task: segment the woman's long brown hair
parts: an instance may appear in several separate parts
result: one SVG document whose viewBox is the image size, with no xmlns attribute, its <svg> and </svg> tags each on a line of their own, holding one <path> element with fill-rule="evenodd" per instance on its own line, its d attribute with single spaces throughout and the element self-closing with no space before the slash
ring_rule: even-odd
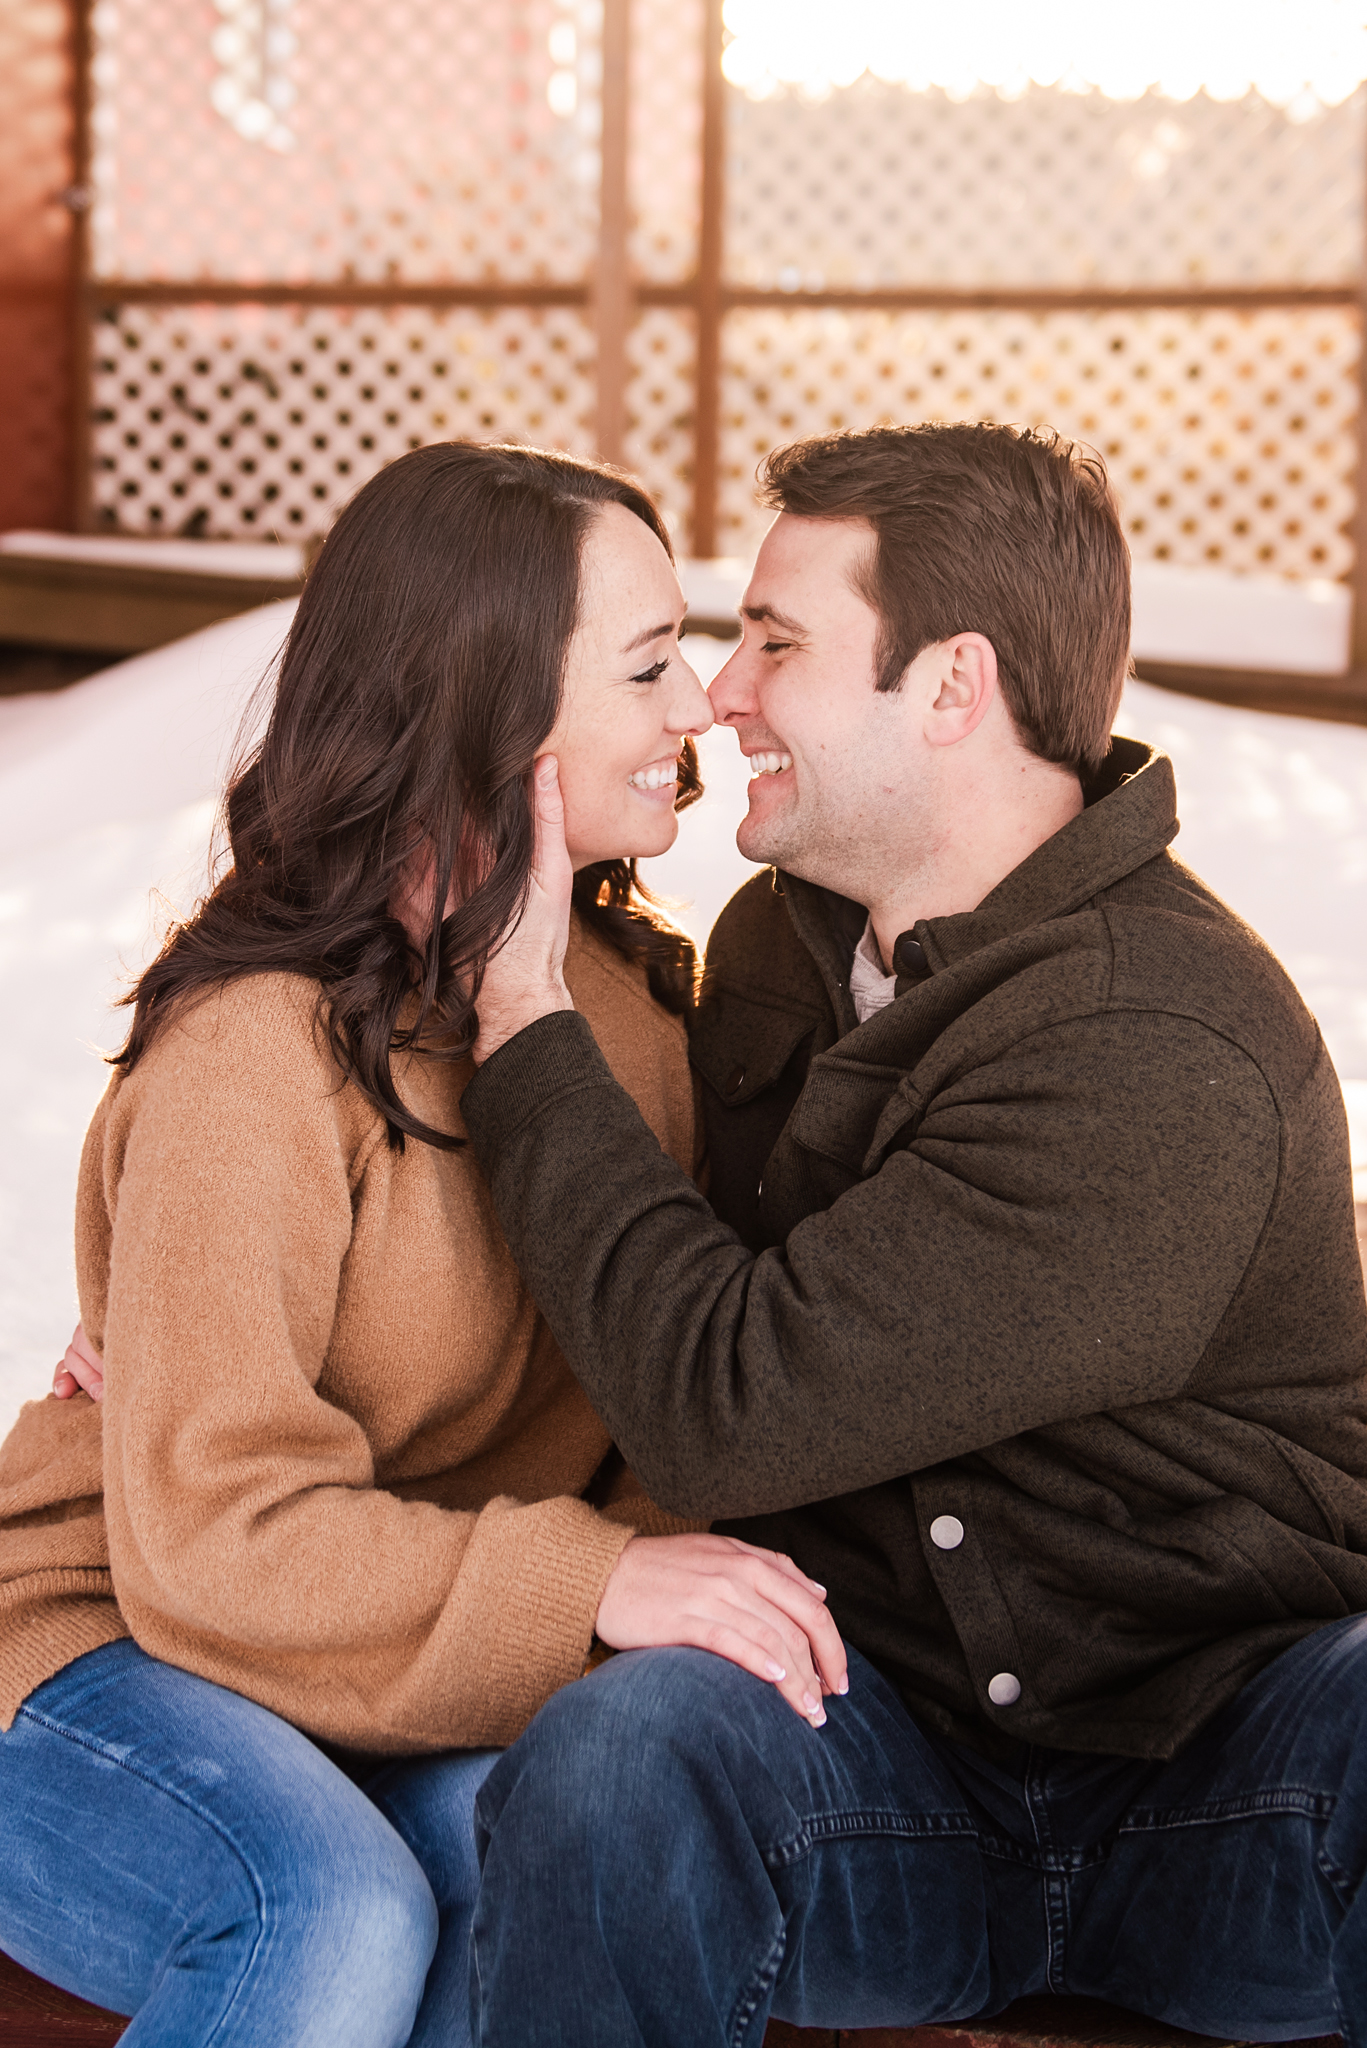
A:
<svg viewBox="0 0 1367 2048">
<path fill-rule="evenodd" d="M 529 448 L 448 443 L 413 451 L 374 477 L 340 514 L 311 571 L 288 637 L 267 730 L 227 788 L 224 813 L 231 864 L 124 999 L 135 1013 L 127 1041 L 112 1063 L 130 1074 L 176 1006 L 245 975 L 287 971 L 319 982 L 319 1023 L 342 1070 L 385 1117 L 393 1146 L 410 1136 L 446 1149 L 464 1142 L 417 1119 L 398 1095 L 390 1055 L 411 1047 L 443 1060 L 463 1059 L 476 1039 L 478 992 L 490 953 L 527 898 L 534 839 L 530 769 L 558 717 L 568 645 L 578 619 L 583 541 L 600 505 L 623 504 L 673 553 L 656 506 L 633 481 L 605 467 Z M 657 917 L 629 859 L 581 870 L 573 891 L 579 913 L 625 956 L 644 965 L 655 996 L 676 1012 L 691 1004 L 695 965 L 691 941 Z M 456 902 L 418 954 L 389 907 L 406 859 L 425 838 L 433 850 L 434 903 Z M 685 746 L 676 809 L 702 793 L 691 741 Z M 398 1023 L 417 988 L 416 1014 Z"/>
</svg>

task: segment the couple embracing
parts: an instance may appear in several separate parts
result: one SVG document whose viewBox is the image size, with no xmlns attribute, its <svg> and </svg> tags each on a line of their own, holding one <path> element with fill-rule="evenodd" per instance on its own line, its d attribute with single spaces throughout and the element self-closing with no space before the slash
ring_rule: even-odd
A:
<svg viewBox="0 0 1367 2048">
<path fill-rule="evenodd" d="M 226 797 L 231 866 L 137 984 L 129 1037 L 85 1145 L 76 1221 L 83 1326 L 49 1400 L 26 1407 L 0 1457 L 0 1949 L 131 2020 L 129 2048 L 399 2048 L 399 2043 L 757 2048 L 769 2017 L 847 2028 L 969 2017 L 1041 1989 L 1092 1994 L 1225 2038 L 1367 2037 L 1367 1422 L 1367 1327 L 1340 1092 L 1315 1026 L 1267 950 L 1167 849 L 1177 830 L 1171 764 L 1111 730 L 1129 653 L 1128 554 L 1100 464 L 1047 434 L 950 426 L 838 435 L 780 450 L 765 466 L 772 525 L 745 598 L 743 642 L 707 697 L 678 650 L 684 608 L 656 508 L 618 474 L 536 451 L 451 445 L 414 452 L 364 487 L 326 541 L 290 633 L 268 730 Z M 691 740 L 716 719 L 733 726 L 755 772 L 740 850 L 766 867 L 722 913 L 696 997 L 692 950 L 639 892 L 634 860 L 665 850 L 699 784 Z"/>
</svg>

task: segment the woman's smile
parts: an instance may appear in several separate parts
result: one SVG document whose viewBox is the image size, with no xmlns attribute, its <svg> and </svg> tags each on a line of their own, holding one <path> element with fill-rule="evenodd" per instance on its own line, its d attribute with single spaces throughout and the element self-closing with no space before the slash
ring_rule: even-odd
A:
<svg viewBox="0 0 1367 2048">
<path fill-rule="evenodd" d="M 677 790 L 680 757 L 675 753 L 635 770 L 627 779 L 629 787 L 637 794 L 654 801 L 673 803 Z"/>
</svg>

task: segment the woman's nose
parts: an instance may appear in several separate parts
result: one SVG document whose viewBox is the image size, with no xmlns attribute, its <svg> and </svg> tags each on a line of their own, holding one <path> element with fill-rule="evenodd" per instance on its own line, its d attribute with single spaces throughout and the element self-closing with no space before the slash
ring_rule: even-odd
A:
<svg viewBox="0 0 1367 2048">
<path fill-rule="evenodd" d="M 696 736 L 706 732 L 714 722 L 713 710 L 708 694 L 690 665 L 680 657 L 678 667 L 682 672 L 680 679 L 683 686 L 672 703 L 668 726 L 671 731 Z"/>
</svg>

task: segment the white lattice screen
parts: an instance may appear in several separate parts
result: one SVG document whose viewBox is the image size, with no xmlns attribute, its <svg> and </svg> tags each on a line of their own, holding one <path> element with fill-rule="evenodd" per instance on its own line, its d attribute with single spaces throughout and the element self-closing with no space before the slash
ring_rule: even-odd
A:
<svg viewBox="0 0 1367 2048">
<path fill-rule="evenodd" d="M 735 283 L 782 288 L 922 284 L 1084 285 L 1330 283 L 1354 280 L 1362 259 L 1367 92 L 1336 105 L 1275 109 L 1255 94 L 1229 104 L 1200 94 L 1181 104 L 1151 93 L 1126 104 L 1091 93 L 1033 86 L 1016 100 L 982 89 L 963 100 L 866 78 L 819 101 L 790 90 L 756 102 L 735 89 L 728 96 L 727 268 Z"/>
<path fill-rule="evenodd" d="M 98 326 L 95 368 L 94 492 L 104 522 L 141 530 L 308 535 L 324 530 L 338 507 L 385 462 L 428 441 L 461 437 L 520 438 L 590 454 L 593 446 L 593 335 L 583 315 L 571 309 L 280 308 L 127 306 Z"/>
<path fill-rule="evenodd" d="M 1304 577 L 1352 572 L 1366 89 L 1327 106 L 1304 92 L 1281 108 L 1259 97 L 1110 100 L 1094 89 L 920 90 L 868 76 L 828 91 L 720 89 L 722 267 L 706 314 L 702 194 L 705 32 L 718 0 L 95 0 L 93 513 L 100 522 L 137 531 L 314 534 L 373 469 L 410 446 L 455 434 L 500 435 L 589 452 L 596 436 L 596 314 L 605 6 L 630 5 L 627 251 L 638 301 L 627 323 L 624 459 L 658 495 L 681 538 L 708 532 L 717 551 L 746 553 L 762 528 L 752 492 L 755 464 L 776 441 L 835 425 L 977 417 L 1051 424 L 1100 448 L 1112 468 L 1136 555 Z M 312 294 L 307 303 L 220 303 L 250 285 Z M 708 476 L 716 420 L 716 522 L 695 491 Z M 932 301 L 978 289 L 999 294 L 987 308 Z M 1202 305 L 1141 303 L 1197 289 Z"/>
<path fill-rule="evenodd" d="M 287 149 L 274 149 L 238 130 L 213 103 L 224 67 L 214 51 L 225 13 L 210 0 L 98 0 L 93 12 L 95 103 L 93 262 L 100 278 L 233 281 L 423 283 L 453 279 L 578 280 L 592 261 L 597 231 L 598 11 L 591 0 L 383 0 L 294 0 L 281 19 L 291 50 L 278 69 L 290 92 Z"/>
<path fill-rule="evenodd" d="M 641 477 L 662 505 L 671 530 L 685 540 L 694 466 L 696 323 L 691 311 L 657 308 L 645 310 L 632 325 L 628 348 L 630 371 L 628 422 L 624 458 L 627 466 Z"/>
<path fill-rule="evenodd" d="M 1350 567 L 1358 332 L 1354 314 L 1334 308 L 1309 311 L 1096 313 L 737 311 L 725 323 L 722 533 L 727 552 L 748 553 L 763 528 L 751 487 L 757 462 L 773 444 L 806 434 L 900 420 L 988 419 L 1050 425 L 1101 450 L 1112 472 L 1135 556 L 1308 576 L 1339 576 Z"/>
</svg>

